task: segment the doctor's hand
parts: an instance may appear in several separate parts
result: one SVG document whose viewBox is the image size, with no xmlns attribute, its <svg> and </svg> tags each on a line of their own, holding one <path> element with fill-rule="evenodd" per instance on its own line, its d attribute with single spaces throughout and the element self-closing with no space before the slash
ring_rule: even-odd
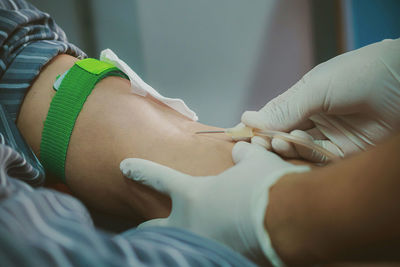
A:
<svg viewBox="0 0 400 267">
<path fill-rule="evenodd" d="M 315 67 L 290 89 L 268 103 L 259 111 L 246 111 L 242 116 L 242 122 L 248 126 L 261 129 L 268 129 L 289 132 L 295 135 L 309 139 L 338 155 L 346 156 L 352 153 L 365 150 L 390 136 L 400 129 L 400 39 L 394 40 L 385 40 L 336 57 Z M 273 139 L 271 143 L 267 142 L 263 145 L 273 150 L 283 156 L 291 158 L 300 157 L 316 162 L 322 162 L 326 160 L 323 156 L 318 153 L 302 147 L 293 145 L 278 139 Z M 253 142 L 266 142 L 256 137 Z"/>
<path fill-rule="evenodd" d="M 140 225 L 139 227 L 152 226 L 168 226 L 184 228 L 209 238 L 219 241 L 259 263 L 265 263 L 267 258 L 274 266 L 280 266 L 282 263 L 273 248 L 264 225 L 264 219 L 268 202 L 269 189 L 279 178 L 288 173 L 309 171 L 309 166 L 296 166 L 284 161 L 278 156 L 261 147 L 239 141 L 234 147 L 232 153 L 235 166 L 216 176 L 198 177 L 190 176 L 147 160 L 130 158 L 121 161 L 120 168 L 125 177 L 149 186 L 160 192 L 164 193 L 170 196 L 172 200 L 172 210 L 168 218 L 154 219 Z"/>
</svg>

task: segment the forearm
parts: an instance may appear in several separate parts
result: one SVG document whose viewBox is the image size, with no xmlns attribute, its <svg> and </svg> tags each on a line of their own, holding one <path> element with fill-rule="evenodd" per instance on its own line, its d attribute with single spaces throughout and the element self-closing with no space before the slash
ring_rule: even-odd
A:
<svg viewBox="0 0 400 267">
<path fill-rule="evenodd" d="M 192 175 L 210 175 L 219 173 L 233 165 L 231 151 L 233 144 L 228 137 L 222 135 L 204 136 L 194 135 L 194 131 L 212 128 L 187 119 L 168 107 L 148 97 L 142 97 L 132 93 L 129 81 L 116 77 L 110 77 L 99 82 L 85 103 L 76 121 L 70 140 L 66 161 L 66 176 L 67 184 L 76 195 L 88 205 L 107 212 L 126 216 L 130 218 L 138 216 L 146 219 L 169 215 L 170 203 L 167 197 L 144 186 L 125 179 L 119 169 L 119 164 L 124 158 L 133 157 L 148 159 Z M 29 144 L 40 158 L 39 149 L 43 125 L 51 100 L 55 93 L 52 87 L 56 76 L 68 70 L 77 59 L 62 54 L 48 64 L 25 97 L 18 119 L 18 126 Z"/>
<path fill-rule="evenodd" d="M 300 263 L 330 262 L 346 260 L 355 260 L 388 259 L 396 257 L 398 253 L 400 230 L 398 226 L 400 221 L 399 191 L 400 185 L 400 169 L 398 161 L 400 157 L 400 135 L 372 150 L 323 168 L 316 169 L 311 172 L 285 176 L 274 185 L 270 192 L 270 200 L 265 219 L 265 224 L 271 237 L 273 245 L 286 263 Z"/>
</svg>

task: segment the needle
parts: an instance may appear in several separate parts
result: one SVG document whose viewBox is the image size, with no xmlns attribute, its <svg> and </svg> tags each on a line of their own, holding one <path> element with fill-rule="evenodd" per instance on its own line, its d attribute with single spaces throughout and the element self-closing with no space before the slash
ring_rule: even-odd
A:
<svg viewBox="0 0 400 267">
<path fill-rule="evenodd" d="M 199 131 L 194 133 L 197 134 L 201 134 L 216 133 L 225 133 L 225 131 L 221 130 L 217 131 Z"/>
<path fill-rule="evenodd" d="M 293 143 L 303 146 L 316 151 L 320 153 L 325 156 L 329 160 L 333 160 L 337 158 L 341 157 L 331 152 L 320 145 L 313 142 L 307 139 L 302 138 L 288 134 L 288 133 L 270 130 L 256 130 L 252 128 L 248 127 L 235 127 L 233 128 L 229 128 L 224 130 L 210 131 L 199 131 L 194 134 L 205 134 L 220 133 L 224 133 L 230 136 L 235 141 L 247 139 L 251 138 L 256 135 L 259 136 L 263 136 L 271 138 L 277 138 Z"/>
</svg>

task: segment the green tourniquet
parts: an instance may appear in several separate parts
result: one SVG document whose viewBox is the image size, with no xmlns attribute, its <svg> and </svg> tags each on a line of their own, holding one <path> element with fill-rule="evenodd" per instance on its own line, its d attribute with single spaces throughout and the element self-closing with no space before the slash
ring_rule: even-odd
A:
<svg viewBox="0 0 400 267">
<path fill-rule="evenodd" d="M 65 165 L 66 155 L 71 135 L 77 118 L 87 98 L 97 83 L 104 78 L 110 76 L 118 76 L 127 79 L 129 79 L 123 72 L 110 63 L 103 62 L 93 58 L 89 58 L 77 62 L 68 72 L 62 81 L 60 87 L 53 98 L 49 109 L 47 117 L 44 123 L 40 148 L 40 155 L 41 161 L 46 171 L 60 178 L 65 184 Z"/>
</svg>

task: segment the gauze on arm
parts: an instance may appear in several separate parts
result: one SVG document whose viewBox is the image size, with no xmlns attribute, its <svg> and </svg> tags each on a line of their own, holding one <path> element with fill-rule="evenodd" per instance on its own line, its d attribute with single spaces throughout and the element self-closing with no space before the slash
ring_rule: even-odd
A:
<svg viewBox="0 0 400 267">
<path fill-rule="evenodd" d="M 100 60 L 103 61 L 108 62 L 114 65 L 126 74 L 129 78 L 131 83 L 131 87 L 134 93 L 142 96 L 146 96 L 148 94 L 185 116 L 190 119 L 194 121 L 198 120 L 197 114 L 187 106 L 182 99 L 176 98 L 172 98 L 164 97 L 153 88 L 141 79 L 125 62 L 118 58 L 118 56 L 110 49 L 106 49 L 101 52 L 100 56 Z"/>
</svg>

